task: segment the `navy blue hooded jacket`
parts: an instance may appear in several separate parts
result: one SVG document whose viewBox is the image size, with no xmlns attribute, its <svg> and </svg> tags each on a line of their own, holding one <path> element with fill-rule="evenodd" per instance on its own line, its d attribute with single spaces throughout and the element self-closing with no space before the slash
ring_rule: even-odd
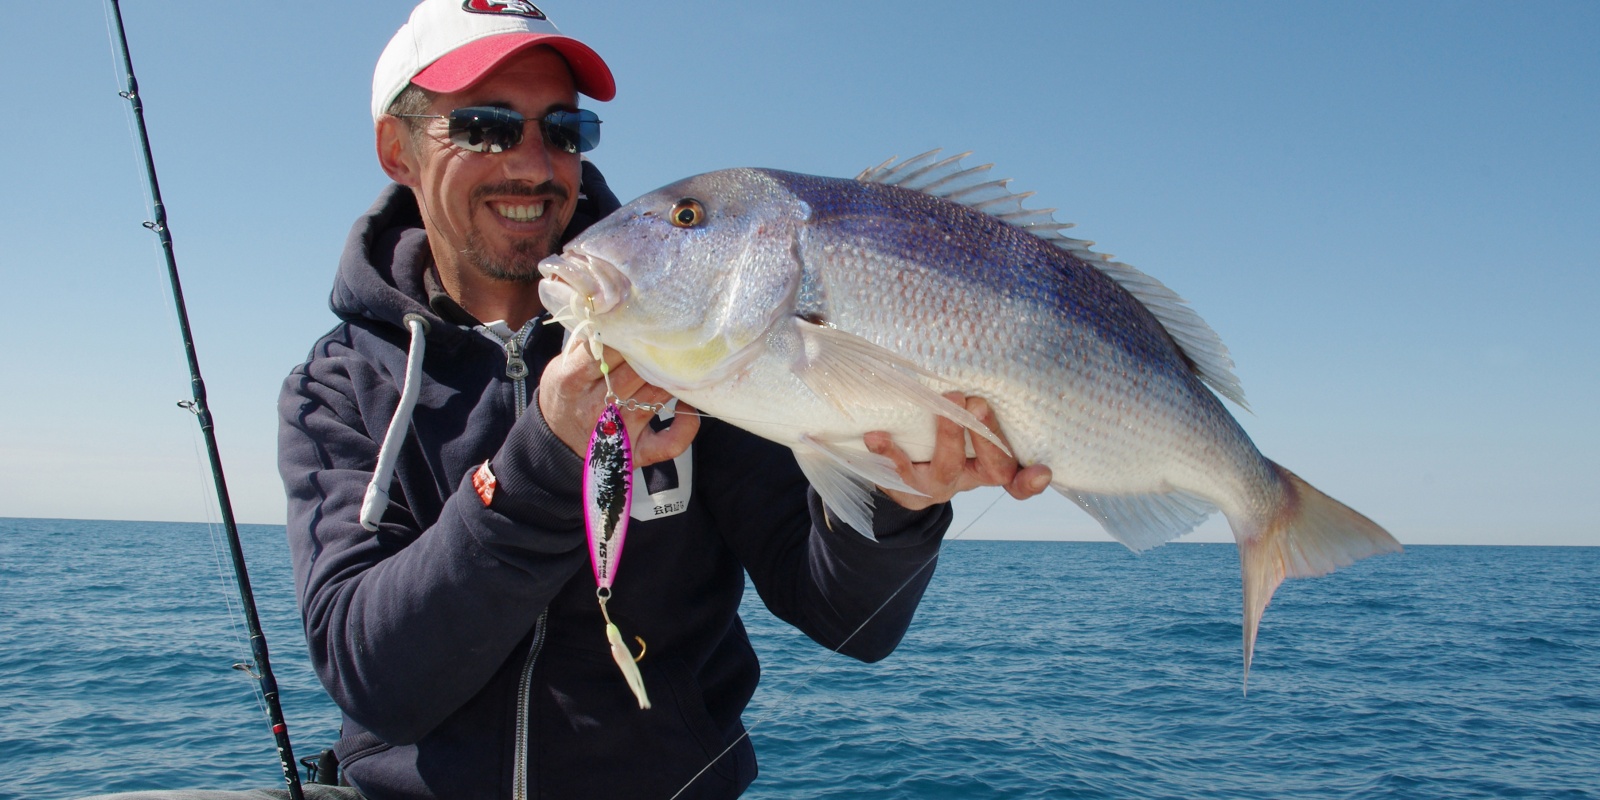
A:
<svg viewBox="0 0 1600 800">
<path fill-rule="evenodd" d="M 390 186 L 351 231 L 330 302 L 341 321 L 288 376 L 280 397 L 280 469 L 288 497 L 288 535 L 310 653 L 321 681 L 345 714 L 337 751 L 344 779 L 370 798 L 669 798 L 706 764 L 716 762 L 682 797 L 736 797 L 757 775 L 740 717 L 760 677 L 758 663 L 737 613 L 747 573 L 767 608 L 826 647 L 837 647 L 882 604 L 888 606 L 842 649 L 865 661 L 885 657 L 904 635 L 932 569 L 918 570 L 934 555 L 951 516 L 947 504 L 912 513 L 879 496 L 874 542 L 827 518 L 787 449 L 707 418 L 688 453 L 645 474 L 637 492 L 660 489 L 680 500 L 657 504 L 638 494 L 632 522 L 609 611 L 631 645 L 638 635 L 648 648 L 639 665 L 654 708 L 641 711 L 611 658 L 595 594 L 580 507 L 581 459 L 551 433 L 537 409 L 536 381 L 562 342 L 559 326 L 532 325 L 520 354 L 530 368 L 524 381 L 509 377 L 506 346 L 482 332 L 440 291 L 415 198 L 405 187 Z M 429 322 L 420 391 L 389 490 L 391 501 L 375 533 L 358 524 L 359 509 L 404 382 L 409 335 L 401 317 L 417 313 Z M 584 163 L 583 195 L 568 238 L 619 205 L 596 169 Z M 500 483 L 488 507 L 472 488 L 471 474 L 487 459 Z"/>
</svg>

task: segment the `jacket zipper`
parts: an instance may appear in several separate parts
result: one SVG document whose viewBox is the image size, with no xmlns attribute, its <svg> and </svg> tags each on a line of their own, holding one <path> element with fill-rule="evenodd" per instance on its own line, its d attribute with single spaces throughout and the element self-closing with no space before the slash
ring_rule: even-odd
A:
<svg viewBox="0 0 1600 800">
<path fill-rule="evenodd" d="M 534 638 L 522 671 L 518 695 L 518 709 L 516 733 L 516 752 L 514 765 L 513 800 L 525 800 L 528 796 L 529 724 L 533 671 L 544 641 L 548 611 L 548 606 L 540 615 L 535 625 Z"/>
<path fill-rule="evenodd" d="M 523 667 L 517 697 L 516 735 L 512 792 L 514 800 L 525 800 L 528 795 L 528 777 L 530 710 L 533 671 L 544 640 L 548 614 L 548 606 L 540 615 L 535 625 L 534 638 Z M 500 345 L 506 356 L 505 376 L 513 381 L 516 417 L 520 418 L 526 411 L 528 404 L 527 376 L 531 373 L 523 355 L 526 344 L 533 334 L 548 316 L 542 313 L 526 322 L 521 329 L 504 338 L 495 329 L 485 325 L 475 326 L 480 333 Z"/>
<path fill-rule="evenodd" d="M 506 376 L 514 381 L 516 415 L 519 419 L 527 407 L 527 384 L 526 379 L 529 373 L 528 367 L 522 356 L 523 345 L 532 332 L 532 326 L 537 325 L 537 320 L 530 320 L 519 332 L 503 343 L 507 358 Z"/>
<path fill-rule="evenodd" d="M 499 345 L 506 355 L 505 376 L 513 381 L 515 404 L 515 415 L 519 418 L 526 410 L 528 403 L 527 376 L 531 373 L 523 355 L 526 344 L 538 327 L 548 317 L 542 314 L 527 321 L 521 329 L 504 338 L 495 329 L 485 325 L 478 325 L 475 329 L 482 335 Z"/>
</svg>

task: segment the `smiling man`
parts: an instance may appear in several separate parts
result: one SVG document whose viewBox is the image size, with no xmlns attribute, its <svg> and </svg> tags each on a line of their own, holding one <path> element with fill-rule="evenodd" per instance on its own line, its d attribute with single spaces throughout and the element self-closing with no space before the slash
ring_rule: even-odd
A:
<svg viewBox="0 0 1600 800">
<path fill-rule="evenodd" d="M 501 66 L 473 85 L 457 86 L 470 76 L 447 73 L 441 78 L 424 69 L 403 92 L 402 105 L 425 106 L 426 113 L 381 114 L 377 119 L 378 156 L 383 169 L 398 183 L 412 189 L 430 237 L 430 250 L 445 291 L 483 318 L 505 318 L 519 324 L 537 310 L 538 261 L 558 249 L 580 196 L 581 166 L 577 151 L 561 147 L 508 147 L 472 142 L 470 137 L 487 135 L 479 130 L 451 135 L 450 126 L 534 125 L 544 128 L 571 120 L 582 126 L 586 118 L 577 116 L 575 83 L 564 57 L 550 46 L 539 46 L 507 56 Z M 451 120 L 449 112 L 464 108 L 476 111 L 476 120 Z M 519 313 L 508 317 L 504 305 L 509 301 Z M 494 157 L 472 157 L 479 146 Z M 592 91 L 610 96 L 607 82 Z M 594 81 L 609 81 L 604 71 Z"/>
<path fill-rule="evenodd" d="M 334 310 L 343 320 L 290 376 L 283 393 L 280 467 L 289 497 L 289 535 L 313 662 L 346 717 L 339 743 L 340 779 L 370 797 L 673 797 L 734 797 L 756 777 L 754 754 L 739 719 L 760 673 L 737 613 L 747 573 L 770 610 L 825 645 L 869 661 L 889 654 L 911 620 L 950 516 L 946 500 L 967 487 L 1004 484 L 1019 496 L 1038 493 L 1048 477 L 990 448 L 967 460 L 960 431 L 945 430 L 933 462 L 903 467 L 904 480 L 927 495 L 881 497 L 872 541 L 847 527 L 831 527 L 787 449 L 691 413 L 631 411 L 624 416 L 635 445 L 639 497 L 608 615 L 641 649 L 637 666 L 652 707 L 643 709 L 612 658 L 588 561 L 579 488 L 583 454 L 607 394 L 597 361 L 542 320 L 536 263 L 618 204 L 585 153 L 598 143 L 601 122 L 577 98 L 612 99 L 612 72 L 591 48 L 558 32 L 540 10 L 526 3 L 426 0 L 389 45 L 376 67 L 373 106 L 379 164 L 395 183 L 353 231 L 335 283 Z M 610 353 L 611 383 L 619 396 L 653 404 L 671 399 Z M 418 384 L 412 411 L 400 401 L 407 380 Z M 407 364 L 419 338 L 427 355 Z"/>
<path fill-rule="evenodd" d="M 375 72 L 372 107 L 379 165 L 394 182 L 351 230 L 330 301 L 340 321 L 286 379 L 280 399 L 280 459 L 297 590 L 314 667 L 345 716 L 335 755 L 339 786 L 307 787 L 312 796 L 351 798 L 659 797 L 734 798 L 756 777 L 755 757 L 740 718 L 760 672 L 737 612 L 748 575 L 767 607 L 823 645 L 869 661 L 889 655 L 911 621 L 950 517 L 948 498 L 974 485 L 1004 485 L 1018 497 L 1039 493 L 1049 471 L 1025 469 L 985 442 L 969 460 L 961 430 L 946 424 L 931 462 L 913 465 L 891 443 L 877 442 L 919 494 L 880 494 L 871 533 L 832 524 L 787 449 L 688 410 L 625 413 L 639 468 L 625 563 L 603 619 L 586 545 L 580 483 L 585 450 L 608 388 L 588 347 L 565 342 L 538 302 L 536 264 L 619 203 L 584 154 L 598 145 L 601 121 L 577 99 L 611 100 L 612 72 L 591 48 L 561 33 L 529 3 L 491 0 L 424 0 L 383 52 Z M 653 405 L 671 399 L 607 350 L 617 396 Z M 617 667 L 637 657 L 639 696 Z M 627 632 L 629 642 L 608 642 L 608 622 Z M 972 399 L 967 406 L 993 425 L 985 403 Z M 160 796 L 240 797 L 211 792 Z"/>
</svg>

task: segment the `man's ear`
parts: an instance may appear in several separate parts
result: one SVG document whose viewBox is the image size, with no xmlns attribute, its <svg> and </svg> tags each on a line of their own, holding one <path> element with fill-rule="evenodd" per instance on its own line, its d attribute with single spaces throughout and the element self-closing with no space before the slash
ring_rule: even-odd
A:
<svg viewBox="0 0 1600 800">
<path fill-rule="evenodd" d="M 405 122 L 393 116 L 385 114 L 375 122 L 375 139 L 377 154 L 380 165 L 386 174 L 397 183 L 414 188 L 418 186 L 420 177 L 410 145 L 411 131 Z"/>
</svg>

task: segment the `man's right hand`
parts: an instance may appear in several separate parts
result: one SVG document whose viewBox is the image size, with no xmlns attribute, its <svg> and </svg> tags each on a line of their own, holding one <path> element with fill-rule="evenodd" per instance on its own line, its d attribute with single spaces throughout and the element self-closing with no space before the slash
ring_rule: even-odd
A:
<svg viewBox="0 0 1600 800">
<path fill-rule="evenodd" d="M 585 455 L 596 422 L 606 405 L 607 386 L 599 364 L 593 357 L 587 342 L 575 337 L 570 339 L 564 352 L 550 361 L 539 382 L 537 398 L 540 412 L 553 433 L 576 454 Z M 640 467 L 673 459 L 687 449 L 699 430 L 699 416 L 693 408 L 680 401 L 670 427 L 656 432 L 647 422 L 656 414 L 648 410 L 622 411 L 632 444 L 634 465 Z M 662 403 L 672 398 L 664 389 L 645 383 L 617 351 L 605 348 L 604 358 L 609 367 L 612 388 L 620 400 L 634 399 L 641 403 Z"/>
</svg>

